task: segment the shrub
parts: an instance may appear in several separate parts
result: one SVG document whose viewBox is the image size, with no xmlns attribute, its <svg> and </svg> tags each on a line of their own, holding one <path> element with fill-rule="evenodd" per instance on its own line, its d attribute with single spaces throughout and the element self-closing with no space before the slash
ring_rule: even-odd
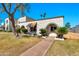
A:
<svg viewBox="0 0 79 59">
<path fill-rule="evenodd" d="M 68 21 L 65 25 L 65 27 L 69 29 L 71 26 L 69 22 Z"/>
<path fill-rule="evenodd" d="M 43 36 L 47 36 L 47 30 L 45 29 L 40 29 L 40 34 Z"/>
<path fill-rule="evenodd" d="M 61 27 L 57 29 L 57 31 L 58 37 L 63 38 L 63 35 L 68 33 L 68 31 L 66 27 Z"/>
<path fill-rule="evenodd" d="M 21 28 L 21 31 L 26 34 L 28 31 L 23 25 Z"/>
<path fill-rule="evenodd" d="M 16 30 L 17 33 L 21 33 L 21 29 L 19 28 L 17 29 Z"/>
<path fill-rule="evenodd" d="M 21 29 L 23 33 L 27 33 L 29 31 L 27 29 L 23 28 Z"/>
</svg>

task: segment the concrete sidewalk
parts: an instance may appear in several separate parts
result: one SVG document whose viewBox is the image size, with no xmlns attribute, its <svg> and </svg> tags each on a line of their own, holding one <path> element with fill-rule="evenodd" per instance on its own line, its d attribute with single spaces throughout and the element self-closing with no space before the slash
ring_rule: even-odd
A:
<svg viewBox="0 0 79 59">
<path fill-rule="evenodd" d="M 19 56 L 44 56 L 51 45 L 53 43 L 54 39 L 50 38 L 45 38 L 47 39 L 44 39 L 40 42 L 31 48 L 26 51 Z"/>
</svg>

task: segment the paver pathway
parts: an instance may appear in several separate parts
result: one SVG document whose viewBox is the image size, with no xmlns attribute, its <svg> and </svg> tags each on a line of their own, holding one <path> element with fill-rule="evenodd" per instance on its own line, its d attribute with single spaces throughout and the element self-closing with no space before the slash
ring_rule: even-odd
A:
<svg viewBox="0 0 79 59">
<path fill-rule="evenodd" d="M 41 56 L 45 55 L 47 51 L 53 42 L 54 40 L 54 39 L 49 37 L 45 39 L 44 39 L 40 42 L 31 48 L 26 51 L 19 56 Z"/>
</svg>

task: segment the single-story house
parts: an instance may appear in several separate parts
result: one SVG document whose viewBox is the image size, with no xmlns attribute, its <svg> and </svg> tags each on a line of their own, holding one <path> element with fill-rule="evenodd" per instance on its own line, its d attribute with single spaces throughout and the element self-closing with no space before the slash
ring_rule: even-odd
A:
<svg viewBox="0 0 79 59">
<path fill-rule="evenodd" d="M 41 19 L 35 21 L 35 20 L 29 17 L 25 16 L 26 17 L 22 17 L 17 20 L 17 26 L 22 27 L 23 26 L 29 31 L 27 32 L 32 32 L 33 34 L 33 32 L 37 34 L 38 36 L 40 33 L 40 29 L 43 29 L 41 28 L 46 29 L 50 32 L 55 30 L 56 29 L 58 28 L 56 27 L 63 27 L 63 21 L 64 17 L 62 16 L 55 17 L 51 18 L 47 18 Z M 51 24 L 53 25 L 50 25 Z"/>
</svg>

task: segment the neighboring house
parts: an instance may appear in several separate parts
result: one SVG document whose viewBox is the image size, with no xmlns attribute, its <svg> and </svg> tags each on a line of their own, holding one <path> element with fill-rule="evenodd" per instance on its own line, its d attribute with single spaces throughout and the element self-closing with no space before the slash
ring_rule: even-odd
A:
<svg viewBox="0 0 79 59">
<path fill-rule="evenodd" d="M 3 30 L 3 28 L 4 27 L 0 26 L 0 30 Z"/>
<path fill-rule="evenodd" d="M 77 26 L 70 28 L 71 33 L 72 32 L 79 33 L 79 25 L 75 25 Z"/>
<path fill-rule="evenodd" d="M 5 31 L 11 31 L 12 30 L 11 21 L 10 23 L 9 18 L 6 18 L 5 21 Z"/>
<path fill-rule="evenodd" d="M 5 24 L 4 28 L 5 26 L 5 31 L 12 31 L 13 28 L 12 27 L 11 20 L 10 22 L 9 18 L 6 18 L 5 21 L 4 25 Z M 17 23 L 16 24 L 17 20 L 15 20 L 15 21 L 15 26 Z"/>
<path fill-rule="evenodd" d="M 0 30 L 4 30 L 5 23 L 4 25 L 3 21 L 0 26 Z"/>
<path fill-rule="evenodd" d="M 20 27 L 24 26 L 28 31 L 29 32 L 35 32 L 38 36 L 40 33 L 40 29 L 44 28 L 45 29 L 46 29 L 50 32 L 53 30 L 57 29 L 57 27 L 62 27 L 63 25 L 63 21 L 64 17 L 62 16 L 52 18 L 42 19 L 35 21 L 34 19 L 24 16 L 26 17 L 19 18 L 17 21 L 17 25 Z M 50 26 L 49 24 L 54 24 Z"/>
</svg>

